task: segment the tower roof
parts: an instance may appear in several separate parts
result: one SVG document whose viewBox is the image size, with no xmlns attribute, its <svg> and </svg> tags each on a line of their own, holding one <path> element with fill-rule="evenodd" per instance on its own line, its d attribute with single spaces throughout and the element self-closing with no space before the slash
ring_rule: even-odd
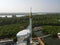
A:
<svg viewBox="0 0 60 45">
<path fill-rule="evenodd" d="M 30 34 L 30 30 L 29 29 L 25 29 L 17 33 L 17 36 L 24 36 L 28 34 Z"/>
</svg>

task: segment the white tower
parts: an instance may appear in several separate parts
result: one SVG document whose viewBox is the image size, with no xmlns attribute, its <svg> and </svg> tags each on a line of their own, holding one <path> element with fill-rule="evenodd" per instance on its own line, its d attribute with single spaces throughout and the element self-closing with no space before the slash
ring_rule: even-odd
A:
<svg viewBox="0 0 60 45">
<path fill-rule="evenodd" d="M 27 45 L 27 40 L 24 39 L 29 39 L 29 41 L 30 45 L 32 44 L 32 14 L 31 10 L 33 9 L 30 9 L 29 18 L 29 23 L 30 21 L 28 28 L 18 32 L 17 35 L 17 45 L 24 45 L 22 44 Z M 24 42 L 24 40 L 25 40 L 25 41 Z"/>
<path fill-rule="evenodd" d="M 30 27 L 29 28 L 31 32 L 30 39 L 30 43 L 32 43 L 32 8 L 30 8 L 30 12 L 29 17 L 30 25 L 29 23 Z"/>
</svg>

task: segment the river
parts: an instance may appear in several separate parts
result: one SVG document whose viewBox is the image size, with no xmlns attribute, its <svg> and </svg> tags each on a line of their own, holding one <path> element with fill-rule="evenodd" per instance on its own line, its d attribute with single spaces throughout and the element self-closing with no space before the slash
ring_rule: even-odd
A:
<svg viewBox="0 0 60 45">
<path fill-rule="evenodd" d="M 47 38 L 43 38 L 44 42 L 48 45 L 60 45 L 60 39 L 58 38 L 46 37 Z M 45 35 L 41 32 L 43 31 L 37 31 L 35 32 L 34 32 L 36 36 L 40 36 L 41 37 Z"/>
</svg>

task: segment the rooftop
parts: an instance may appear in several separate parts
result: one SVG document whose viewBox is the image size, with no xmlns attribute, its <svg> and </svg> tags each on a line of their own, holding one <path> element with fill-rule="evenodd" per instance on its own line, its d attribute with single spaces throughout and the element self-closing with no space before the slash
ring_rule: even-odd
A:
<svg viewBox="0 0 60 45">
<path fill-rule="evenodd" d="M 30 30 L 29 29 L 25 29 L 23 30 L 18 32 L 17 35 L 18 36 L 23 36 L 29 34 L 30 34 Z"/>
</svg>

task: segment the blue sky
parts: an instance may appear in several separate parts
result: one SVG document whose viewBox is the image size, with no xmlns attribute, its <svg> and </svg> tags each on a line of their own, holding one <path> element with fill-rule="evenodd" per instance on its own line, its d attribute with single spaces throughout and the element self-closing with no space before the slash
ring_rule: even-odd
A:
<svg viewBox="0 0 60 45">
<path fill-rule="evenodd" d="M 32 7 L 32 12 L 60 12 L 60 0 L 0 0 L 0 12 L 29 12 L 29 8 Z"/>
</svg>

